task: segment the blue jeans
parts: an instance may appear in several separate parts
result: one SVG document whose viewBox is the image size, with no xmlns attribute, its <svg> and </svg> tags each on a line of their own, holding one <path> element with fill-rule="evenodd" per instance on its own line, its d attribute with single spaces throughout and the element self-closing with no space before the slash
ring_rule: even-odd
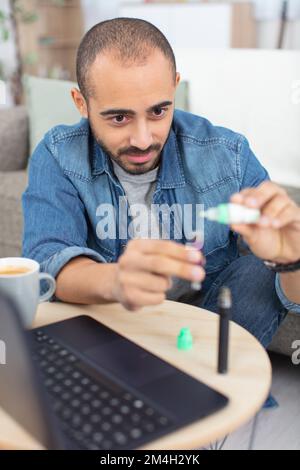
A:
<svg viewBox="0 0 300 470">
<path fill-rule="evenodd" d="M 273 336 L 288 312 L 283 306 L 278 297 L 275 290 L 275 274 L 271 271 L 256 257 L 252 253 L 236 259 L 216 277 L 207 292 L 196 292 L 193 298 L 184 300 L 184 295 L 179 301 L 194 305 L 218 313 L 217 301 L 219 289 L 222 285 L 231 288 L 232 298 L 232 320 L 253 334 L 265 348 L 270 344 Z"/>
</svg>

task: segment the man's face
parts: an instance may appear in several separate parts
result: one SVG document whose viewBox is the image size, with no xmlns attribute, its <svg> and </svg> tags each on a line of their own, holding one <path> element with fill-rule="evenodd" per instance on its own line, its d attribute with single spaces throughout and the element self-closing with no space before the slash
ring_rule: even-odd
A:
<svg viewBox="0 0 300 470">
<path fill-rule="evenodd" d="M 114 59 L 108 54 L 100 54 L 91 68 L 89 74 L 89 79 L 93 89 L 93 95 L 86 104 L 80 93 L 72 89 L 73 98 L 82 115 L 88 117 L 92 131 L 97 141 L 113 160 L 129 173 L 134 174 L 142 174 L 158 166 L 161 151 L 167 139 L 171 126 L 174 110 L 174 99 L 176 87 L 179 81 L 179 74 L 177 74 L 175 85 L 172 71 L 168 59 L 159 51 L 155 50 L 147 59 L 144 65 L 133 64 L 126 67 Z"/>
</svg>

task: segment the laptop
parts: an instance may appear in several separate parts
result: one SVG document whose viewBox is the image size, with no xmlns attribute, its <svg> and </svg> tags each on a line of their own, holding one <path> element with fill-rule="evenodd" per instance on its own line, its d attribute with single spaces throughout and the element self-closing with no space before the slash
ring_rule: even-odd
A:
<svg viewBox="0 0 300 470">
<path fill-rule="evenodd" d="M 41 328 L 25 331 L 16 306 L 11 299 L 0 294 L 0 338 L 5 344 L 6 364 L 0 364 L 0 406 L 18 422 L 47 449 L 73 449 L 120 450 L 135 449 L 218 411 L 227 405 L 228 399 L 216 391 L 127 339 L 101 323 L 85 315 L 57 322 Z"/>
</svg>

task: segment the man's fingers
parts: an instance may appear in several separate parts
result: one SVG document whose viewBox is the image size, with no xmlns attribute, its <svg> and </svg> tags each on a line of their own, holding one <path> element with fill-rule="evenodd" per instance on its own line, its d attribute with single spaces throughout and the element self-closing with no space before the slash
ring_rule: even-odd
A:
<svg viewBox="0 0 300 470">
<path fill-rule="evenodd" d="M 243 204 L 245 199 L 248 194 L 252 194 L 251 193 L 252 188 L 247 188 L 242 190 L 238 193 L 234 193 L 230 198 L 230 202 L 232 202 L 238 204 Z"/>
<path fill-rule="evenodd" d="M 286 195 L 286 191 L 280 187 L 276 184 L 270 181 L 266 181 L 257 187 L 253 188 L 247 188 L 238 193 L 234 194 L 231 198 L 231 202 L 239 203 L 240 204 L 244 204 L 249 207 L 257 208 L 261 208 L 269 201 L 277 195 L 281 195 L 282 196 Z"/>
<path fill-rule="evenodd" d="M 152 274 L 145 272 L 140 272 L 137 274 L 133 271 L 127 271 L 124 273 L 120 273 L 119 280 L 121 287 L 128 286 L 134 286 L 138 288 L 147 292 L 152 292 L 163 293 L 171 287 L 172 283 L 171 278 L 164 276 L 156 274 Z"/>
<path fill-rule="evenodd" d="M 290 207 L 295 208 L 288 212 L 292 214 L 298 210 L 296 203 L 288 197 L 287 193 L 279 187 L 273 183 L 267 182 L 256 188 L 247 188 L 239 193 L 233 195 L 231 199 L 232 202 L 239 203 L 252 207 L 260 207 L 261 211 L 261 217 L 257 224 L 258 225 L 264 227 L 271 227 L 278 228 L 284 226 L 277 221 L 279 215 L 286 211 Z M 240 227 L 243 232 L 239 231 L 240 234 L 245 234 L 245 230 Z M 289 220 L 287 217 L 286 221 Z"/>
<path fill-rule="evenodd" d="M 281 213 L 287 208 L 295 205 L 289 198 L 282 195 L 276 195 L 273 199 L 264 206 L 262 210 L 262 215 L 258 223 L 259 225 L 264 226 L 272 226 L 276 227 L 276 220 L 277 216 Z"/>
<path fill-rule="evenodd" d="M 200 251 L 173 241 L 165 240 L 137 239 L 128 241 L 127 250 L 131 252 L 135 251 L 146 254 L 162 255 L 179 260 L 197 263 L 203 261 L 204 257 Z"/>
<path fill-rule="evenodd" d="M 193 265 L 189 263 L 177 261 L 170 258 L 153 255 L 149 255 L 145 257 L 145 266 L 149 271 L 158 273 L 162 274 L 166 276 L 174 276 L 191 281 L 200 281 L 204 279 L 205 275 L 203 268 L 197 265 Z"/>
<path fill-rule="evenodd" d="M 246 239 L 250 239 L 253 234 L 253 226 L 247 225 L 249 224 L 232 224 L 231 226 L 232 230 L 238 233 L 244 237 Z"/>
<path fill-rule="evenodd" d="M 204 279 L 205 273 L 202 267 L 187 262 L 179 261 L 163 255 L 151 254 L 141 256 L 139 252 L 132 252 L 122 256 L 119 261 L 120 267 L 127 271 L 128 270 L 156 273 L 165 276 L 176 276 L 191 281 L 200 281 Z"/>
<path fill-rule="evenodd" d="M 136 288 L 131 288 L 127 290 L 129 291 L 123 293 L 123 298 L 122 305 L 129 310 L 134 311 L 144 306 L 149 305 L 158 305 L 164 301 L 166 297 L 164 293 L 153 293 L 142 291 Z"/>
<path fill-rule="evenodd" d="M 289 205 L 284 208 L 276 217 L 273 221 L 273 226 L 279 229 L 280 228 L 284 227 L 292 223 L 298 223 L 300 226 L 300 209 L 296 204 L 294 205 Z"/>
</svg>

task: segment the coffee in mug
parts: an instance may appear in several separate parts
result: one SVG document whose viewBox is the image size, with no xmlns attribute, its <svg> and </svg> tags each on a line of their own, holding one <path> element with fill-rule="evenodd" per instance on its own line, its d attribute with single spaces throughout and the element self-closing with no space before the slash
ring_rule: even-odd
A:
<svg viewBox="0 0 300 470">
<path fill-rule="evenodd" d="M 0 268 L 0 275 L 10 275 L 23 274 L 31 271 L 31 269 L 27 267 L 23 266 L 14 266 L 9 265 L 1 267 Z"/>
<path fill-rule="evenodd" d="M 30 327 L 34 320 L 38 304 L 50 299 L 54 293 L 56 288 L 56 283 L 54 278 L 48 273 L 40 273 L 40 267 L 39 263 L 31 259 L 19 257 L 13 257 L 9 258 L 0 258 L 0 296 L 2 291 L 13 299 L 20 313 L 21 319 L 25 327 Z M 40 280 L 46 280 L 49 286 L 47 291 L 42 295 L 40 295 Z"/>
</svg>

